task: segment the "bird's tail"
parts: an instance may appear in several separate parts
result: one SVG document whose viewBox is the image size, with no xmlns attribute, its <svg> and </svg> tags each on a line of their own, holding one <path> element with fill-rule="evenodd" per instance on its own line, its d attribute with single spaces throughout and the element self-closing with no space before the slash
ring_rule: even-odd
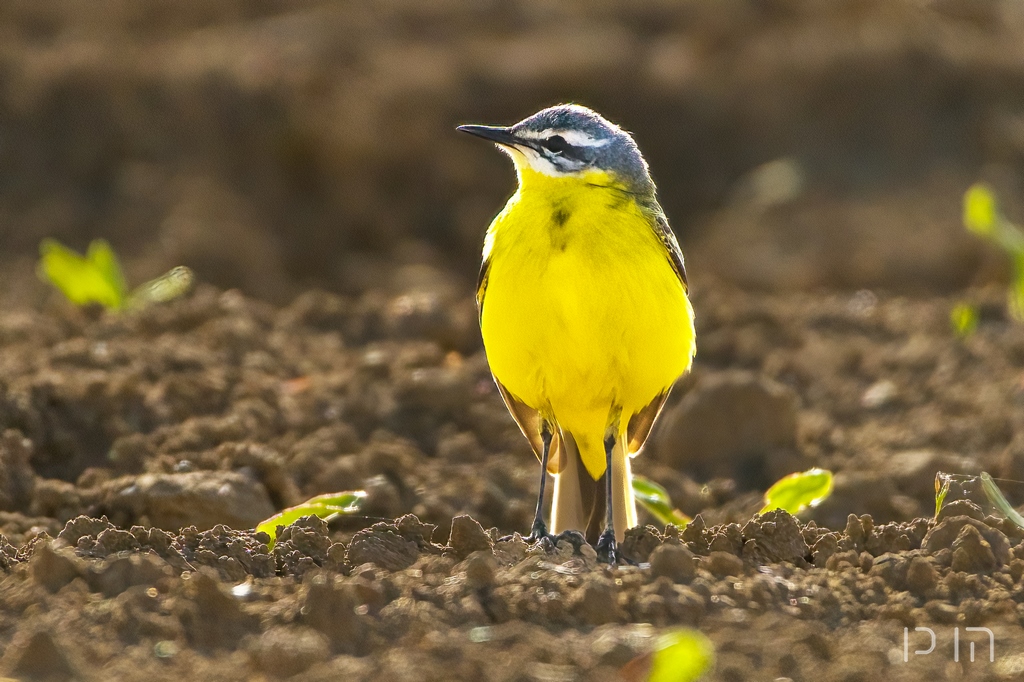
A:
<svg viewBox="0 0 1024 682">
<path fill-rule="evenodd" d="M 557 534 L 565 530 L 580 530 L 591 544 L 596 543 L 605 525 L 606 512 L 605 477 L 609 475 L 608 470 L 597 480 L 593 479 L 584 465 L 576 441 L 568 431 L 562 431 L 562 442 L 565 452 L 565 467 L 555 477 L 555 482 L 551 524 L 553 533 Z M 637 514 L 632 489 L 630 460 L 625 445 L 625 437 L 621 436 L 612 453 L 612 471 L 613 519 L 617 541 L 622 541 L 626 529 L 637 525 Z"/>
</svg>

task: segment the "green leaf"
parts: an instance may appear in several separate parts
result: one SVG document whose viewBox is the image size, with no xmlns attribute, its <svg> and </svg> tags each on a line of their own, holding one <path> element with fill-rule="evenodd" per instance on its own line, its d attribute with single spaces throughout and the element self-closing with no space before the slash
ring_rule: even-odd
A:
<svg viewBox="0 0 1024 682">
<path fill-rule="evenodd" d="M 954 306 L 950 314 L 950 321 L 954 331 L 957 336 L 962 339 L 967 338 L 973 334 L 977 328 L 979 320 L 979 314 L 977 308 L 971 304 L 966 302 L 960 302 Z"/>
<path fill-rule="evenodd" d="M 121 309 L 125 300 L 125 284 L 121 268 L 115 253 L 105 240 L 95 240 L 90 244 L 84 257 L 54 240 L 46 238 L 40 245 L 39 275 L 58 289 L 73 303 L 80 306 L 96 303 L 113 310 Z"/>
<path fill-rule="evenodd" d="M 935 518 L 937 518 L 940 512 L 944 502 L 950 489 L 951 479 L 949 476 L 941 472 L 937 472 L 935 478 Z"/>
<path fill-rule="evenodd" d="M 338 514 L 351 514 L 359 511 L 367 494 L 364 490 L 325 494 L 314 497 L 299 505 L 285 509 L 257 525 L 256 532 L 266 532 L 271 538 L 269 545 L 272 548 L 276 540 L 278 527 L 286 527 L 303 517 L 314 515 L 328 520 Z"/>
<path fill-rule="evenodd" d="M 996 198 L 991 188 L 985 184 L 980 183 L 973 185 L 964 195 L 964 225 L 971 231 L 998 246 L 1011 260 L 1013 279 L 1008 290 L 1007 303 L 1010 316 L 1018 321 L 1024 321 L 1024 230 L 1007 220 L 1000 214 Z"/>
<path fill-rule="evenodd" d="M 158 278 L 149 281 L 134 289 L 128 297 L 126 306 L 131 309 L 138 309 L 154 303 L 164 303 L 175 299 L 185 294 L 192 288 L 195 278 L 193 271 L 186 266 L 178 266 Z"/>
<path fill-rule="evenodd" d="M 1024 528 L 1024 518 L 1006 499 L 999 488 L 995 484 L 991 476 L 986 472 L 982 472 L 980 476 L 983 490 L 990 501 L 1010 520 L 1019 527 Z"/>
<path fill-rule="evenodd" d="M 994 193 L 990 187 L 983 183 L 977 183 L 969 188 L 965 195 L 963 205 L 963 221 L 968 230 L 982 236 L 989 236 L 995 231 L 998 219 L 998 207 Z"/>
<path fill-rule="evenodd" d="M 687 629 L 678 629 L 663 634 L 658 638 L 653 655 L 651 670 L 648 682 L 695 682 L 712 666 L 714 659 L 714 648 L 710 641 L 698 631 Z"/>
<path fill-rule="evenodd" d="M 634 475 L 632 479 L 632 488 L 636 501 L 661 523 L 666 524 L 674 524 L 681 529 L 686 527 L 692 519 L 674 507 L 666 490 L 661 486 L 642 476 Z"/>
<path fill-rule="evenodd" d="M 814 468 L 807 471 L 790 474 L 774 484 L 764 495 L 765 505 L 759 513 L 763 514 L 774 509 L 781 509 L 795 515 L 809 507 L 814 507 L 831 494 L 833 487 L 833 477 L 832 472 L 818 468 Z"/>
<path fill-rule="evenodd" d="M 99 272 L 103 279 L 110 284 L 111 288 L 117 291 L 123 301 L 126 285 L 121 267 L 117 257 L 109 243 L 101 239 L 91 241 L 87 249 L 86 258 Z"/>
</svg>

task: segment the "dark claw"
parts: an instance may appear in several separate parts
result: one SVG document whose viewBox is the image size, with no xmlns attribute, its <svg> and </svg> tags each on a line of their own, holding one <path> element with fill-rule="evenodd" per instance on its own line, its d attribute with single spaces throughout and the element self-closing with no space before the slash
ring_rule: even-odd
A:
<svg viewBox="0 0 1024 682">
<path fill-rule="evenodd" d="M 618 554 L 617 545 L 613 531 L 606 529 L 600 536 L 595 548 L 599 562 L 615 565 L 619 563 L 620 558 Z"/>
<path fill-rule="evenodd" d="M 546 525 L 542 519 L 538 518 L 534 521 L 528 541 L 529 542 L 536 542 L 543 538 L 551 538 L 552 536 L 548 533 Z"/>
<path fill-rule="evenodd" d="M 535 522 L 529 536 L 521 537 L 526 543 L 532 545 L 536 543 L 540 543 L 545 551 L 552 552 L 557 543 L 557 538 L 548 532 L 545 524 Z M 499 542 L 506 541 L 512 541 L 516 535 L 508 535 L 498 539 Z"/>
<path fill-rule="evenodd" d="M 528 543 L 539 543 L 545 552 L 550 552 L 554 551 L 556 543 L 555 541 L 555 537 L 547 533 L 535 536 L 532 532 L 531 535 L 526 539 Z"/>
<path fill-rule="evenodd" d="M 556 543 L 556 537 L 546 533 L 540 535 L 532 533 L 527 536 L 520 536 L 517 534 L 508 535 L 498 538 L 498 542 L 511 542 L 518 536 L 529 545 L 540 543 L 545 551 L 549 552 L 554 550 Z"/>
<path fill-rule="evenodd" d="M 582 532 L 574 530 L 565 530 L 553 538 L 554 543 L 556 547 L 559 542 L 564 541 L 568 542 L 574 549 L 574 554 L 580 555 L 581 547 L 588 544 Z"/>
</svg>

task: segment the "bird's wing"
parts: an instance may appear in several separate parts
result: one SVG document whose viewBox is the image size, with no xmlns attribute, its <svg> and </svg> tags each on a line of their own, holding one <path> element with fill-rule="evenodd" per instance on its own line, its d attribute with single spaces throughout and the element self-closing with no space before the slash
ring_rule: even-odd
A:
<svg viewBox="0 0 1024 682">
<path fill-rule="evenodd" d="M 478 309 L 478 319 L 482 319 L 483 306 L 488 282 L 489 273 L 491 262 L 489 254 L 481 263 L 478 275 L 476 294 L 476 301 Z"/>
<path fill-rule="evenodd" d="M 673 268 L 683 285 L 684 291 L 688 291 L 688 285 L 682 252 L 675 235 L 668 223 L 667 218 L 659 205 L 655 204 L 654 211 L 654 227 L 658 236 L 667 250 L 670 262 Z"/>
<path fill-rule="evenodd" d="M 630 418 L 627 429 L 627 446 L 630 455 L 637 453 L 643 446 L 666 401 L 670 388 L 655 397 L 649 404 L 640 410 Z M 661 207 L 655 202 L 651 208 L 653 215 L 652 225 L 666 249 L 669 261 L 683 287 L 684 291 L 689 292 L 682 251 Z"/>
<path fill-rule="evenodd" d="M 528 406 L 514 396 L 495 377 L 495 382 L 504 401 L 510 413 L 530 443 L 539 460 L 543 457 L 543 443 L 541 435 L 545 420 L 538 411 Z M 550 448 L 547 468 L 549 473 L 558 474 L 565 468 L 567 453 L 561 442 L 560 430 L 556 427 L 551 429 L 553 433 Z"/>
<path fill-rule="evenodd" d="M 545 420 L 538 411 L 530 407 L 511 394 L 495 376 L 495 382 L 507 408 L 528 440 L 539 460 L 543 456 L 543 442 L 541 435 Z M 565 467 L 566 452 L 561 443 L 560 430 L 552 427 L 553 434 L 549 452 L 548 471 L 553 474 L 559 473 Z M 476 293 L 478 316 L 482 319 L 483 308 L 485 299 L 491 262 L 489 255 L 482 262 L 479 270 Z"/>
<path fill-rule="evenodd" d="M 654 400 L 631 417 L 627 427 L 627 443 L 628 453 L 631 457 L 640 451 L 648 437 L 667 399 L 671 388 L 657 395 Z"/>
</svg>

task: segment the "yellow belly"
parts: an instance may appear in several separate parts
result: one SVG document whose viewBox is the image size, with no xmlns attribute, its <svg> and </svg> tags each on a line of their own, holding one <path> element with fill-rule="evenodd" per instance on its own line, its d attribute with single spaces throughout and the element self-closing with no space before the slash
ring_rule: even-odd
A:
<svg viewBox="0 0 1024 682">
<path fill-rule="evenodd" d="M 622 433 L 630 417 L 647 405 L 690 367 L 694 350 L 693 314 L 682 284 L 671 266 L 666 249 L 635 202 L 611 195 L 609 190 L 582 187 L 569 197 L 559 199 L 565 221 L 554 220 L 550 197 L 538 196 L 533 202 L 516 195 L 489 232 L 490 264 L 481 320 L 483 338 L 492 374 L 515 396 L 574 435 L 589 473 L 597 479 L 606 469 L 602 445 L 607 428 L 615 424 Z"/>
</svg>

